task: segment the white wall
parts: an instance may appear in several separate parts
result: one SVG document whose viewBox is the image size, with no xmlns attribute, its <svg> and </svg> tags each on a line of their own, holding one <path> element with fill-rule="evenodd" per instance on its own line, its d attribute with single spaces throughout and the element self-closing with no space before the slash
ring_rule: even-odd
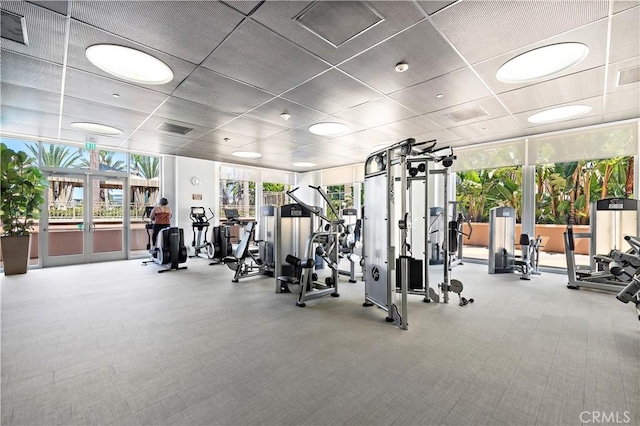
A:
<svg viewBox="0 0 640 426">
<path fill-rule="evenodd" d="M 177 167 L 177 157 L 173 156 L 164 156 L 162 162 L 162 168 L 161 177 L 162 179 L 160 191 L 160 196 L 168 199 L 169 205 L 172 210 L 173 215 L 171 221 L 171 226 L 176 226 L 176 220 L 177 218 L 176 213 L 177 187 L 176 183 Z M 159 200 L 153 200 L 154 206 Z"/>
<path fill-rule="evenodd" d="M 172 205 L 175 223 L 172 221 L 172 225 L 180 227 L 184 229 L 185 239 L 190 241 L 192 234 L 191 226 L 192 222 L 189 216 L 191 207 L 204 207 L 209 215 L 209 207 L 214 211 L 215 215 L 212 225 L 218 223 L 219 189 L 218 178 L 217 180 L 218 163 L 213 161 L 182 157 L 177 157 L 176 172 L 173 177 L 176 188 L 176 192 L 175 201 Z M 200 180 L 200 185 L 194 185 L 191 180 L 195 177 Z M 202 195 L 202 200 L 194 200 L 194 195 Z"/>
</svg>

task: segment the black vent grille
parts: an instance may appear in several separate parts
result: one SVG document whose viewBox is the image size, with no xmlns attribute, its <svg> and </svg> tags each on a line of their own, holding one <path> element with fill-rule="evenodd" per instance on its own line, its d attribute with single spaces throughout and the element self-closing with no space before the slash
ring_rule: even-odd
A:
<svg viewBox="0 0 640 426">
<path fill-rule="evenodd" d="M 618 86 L 634 83 L 640 82 L 640 67 L 633 67 L 625 69 L 619 71 L 618 80 Z"/>
<path fill-rule="evenodd" d="M 1 37 L 24 45 L 28 45 L 28 39 L 26 29 L 26 23 L 25 18 L 19 15 L 2 10 L 1 13 Z"/>
<path fill-rule="evenodd" d="M 157 130 L 178 134 L 185 135 L 194 129 L 186 127 L 185 127 L 174 124 L 163 122 L 157 128 Z"/>
</svg>

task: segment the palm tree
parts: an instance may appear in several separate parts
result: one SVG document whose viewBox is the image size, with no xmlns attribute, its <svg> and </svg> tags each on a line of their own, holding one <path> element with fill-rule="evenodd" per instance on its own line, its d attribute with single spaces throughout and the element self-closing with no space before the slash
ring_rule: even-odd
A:
<svg viewBox="0 0 640 426">
<path fill-rule="evenodd" d="M 41 165 L 46 167 L 65 168 L 77 168 L 78 162 L 82 160 L 82 154 L 74 148 L 66 146 L 49 144 L 50 145 L 43 144 L 42 159 Z M 28 150 L 29 150 L 35 159 L 38 155 L 38 147 L 37 143 L 32 145 L 27 145 Z"/>
<path fill-rule="evenodd" d="M 137 170 L 138 175 L 145 179 L 149 180 L 155 178 L 159 176 L 160 162 L 160 157 L 153 157 L 138 155 L 132 155 L 133 169 Z"/>
<path fill-rule="evenodd" d="M 103 165 L 112 170 L 126 171 L 126 163 L 122 160 L 114 161 L 113 155 L 116 153 L 109 151 L 100 150 L 98 153 L 98 157 L 99 165 Z M 92 169 L 92 165 L 90 160 L 83 158 L 81 161 L 81 166 L 84 168 Z"/>
</svg>

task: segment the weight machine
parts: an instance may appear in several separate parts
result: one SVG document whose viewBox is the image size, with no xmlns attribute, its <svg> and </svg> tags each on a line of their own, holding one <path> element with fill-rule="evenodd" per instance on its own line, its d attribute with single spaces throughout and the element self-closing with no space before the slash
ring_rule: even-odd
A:
<svg viewBox="0 0 640 426">
<path fill-rule="evenodd" d="M 324 215 L 321 209 L 304 203 L 294 194 L 299 188 L 287 191 L 287 195 L 307 211 L 321 219 L 321 225 L 309 235 L 306 242 L 302 259 L 287 253 L 286 262 L 292 267 L 293 275 L 277 276 L 278 287 L 286 286 L 290 292 L 298 295 L 296 306 L 305 308 L 307 300 L 329 295 L 333 297 L 339 297 L 338 288 L 338 278 L 339 246 L 340 236 L 344 222 L 340 214 L 333 206 L 325 191 L 319 186 L 308 186 L 319 192 L 337 219 L 333 220 Z M 317 275 L 313 270 L 314 260 L 317 256 L 330 267 L 331 275 L 325 278 L 324 282 L 320 282 Z M 327 223 L 323 226 L 322 221 Z"/>
<path fill-rule="evenodd" d="M 449 217 L 448 183 L 449 169 L 455 158 L 451 148 L 435 149 L 436 141 L 416 143 L 415 139 L 410 138 L 373 153 L 365 161 L 365 199 L 364 232 L 367 240 L 363 242 L 364 251 L 365 299 L 363 306 L 377 306 L 387 312 L 386 322 L 393 322 L 402 329 L 408 329 L 408 294 L 422 295 L 424 302 L 439 302 L 441 295 L 445 304 L 449 302 L 449 292 L 457 293 L 461 307 L 474 301 L 461 296 L 463 286 L 461 282 L 450 277 L 450 252 L 457 250 L 454 239 L 450 239 L 449 232 L 444 232 L 443 245 L 443 280 L 438 286 L 440 294 L 429 285 L 428 263 L 425 258 L 423 262 L 411 256 L 410 231 L 411 186 L 421 181 L 424 185 L 424 207 L 428 202 L 428 176 L 439 174 L 443 177 L 444 200 L 443 217 Z M 423 236 L 423 255 L 427 258 L 429 239 L 429 221 L 425 214 L 429 211 L 427 205 L 422 216 Z M 444 168 L 437 170 L 428 170 L 428 162 L 441 164 Z M 380 203 L 381 194 L 386 194 L 386 207 Z"/>
<path fill-rule="evenodd" d="M 350 208 L 342 210 L 342 217 L 344 221 L 344 232 L 341 236 L 340 241 L 340 251 L 341 255 L 345 256 L 349 264 L 349 270 L 339 270 L 339 275 L 349 276 L 349 283 L 356 283 L 358 278 L 363 278 L 362 265 L 362 219 L 358 218 L 358 214 L 357 209 Z M 356 271 L 356 267 L 360 267 L 360 272 Z"/>
<path fill-rule="evenodd" d="M 183 229 L 175 227 L 168 226 L 160 231 L 157 236 L 156 244 L 153 248 L 151 242 L 152 238 L 151 233 L 153 229 L 153 223 L 151 222 L 150 215 L 154 207 L 146 206 L 142 218 L 145 222 L 145 228 L 147 233 L 148 239 L 146 247 L 152 259 L 141 262 L 145 266 L 149 263 L 154 263 L 166 267 L 157 271 L 160 273 L 175 270 L 187 269 L 187 266 L 178 266 L 182 263 L 185 263 L 187 259 L 187 250 L 184 244 L 184 240 Z"/>
</svg>

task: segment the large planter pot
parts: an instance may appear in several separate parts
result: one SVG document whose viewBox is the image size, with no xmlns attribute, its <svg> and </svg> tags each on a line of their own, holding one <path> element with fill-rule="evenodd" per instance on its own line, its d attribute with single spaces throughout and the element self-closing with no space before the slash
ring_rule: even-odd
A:
<svg viewBox="0 0 640 426">
<path fill-rule="evenodd" d="M 23 274 L 27 272 L 29 256 L 30 239 L 30 235 L 22 235 L 18 236 L 5 236 L 1 238 L 2 251 L 4 268 L 4 274 L 6 275 Z"/>
</svg>

